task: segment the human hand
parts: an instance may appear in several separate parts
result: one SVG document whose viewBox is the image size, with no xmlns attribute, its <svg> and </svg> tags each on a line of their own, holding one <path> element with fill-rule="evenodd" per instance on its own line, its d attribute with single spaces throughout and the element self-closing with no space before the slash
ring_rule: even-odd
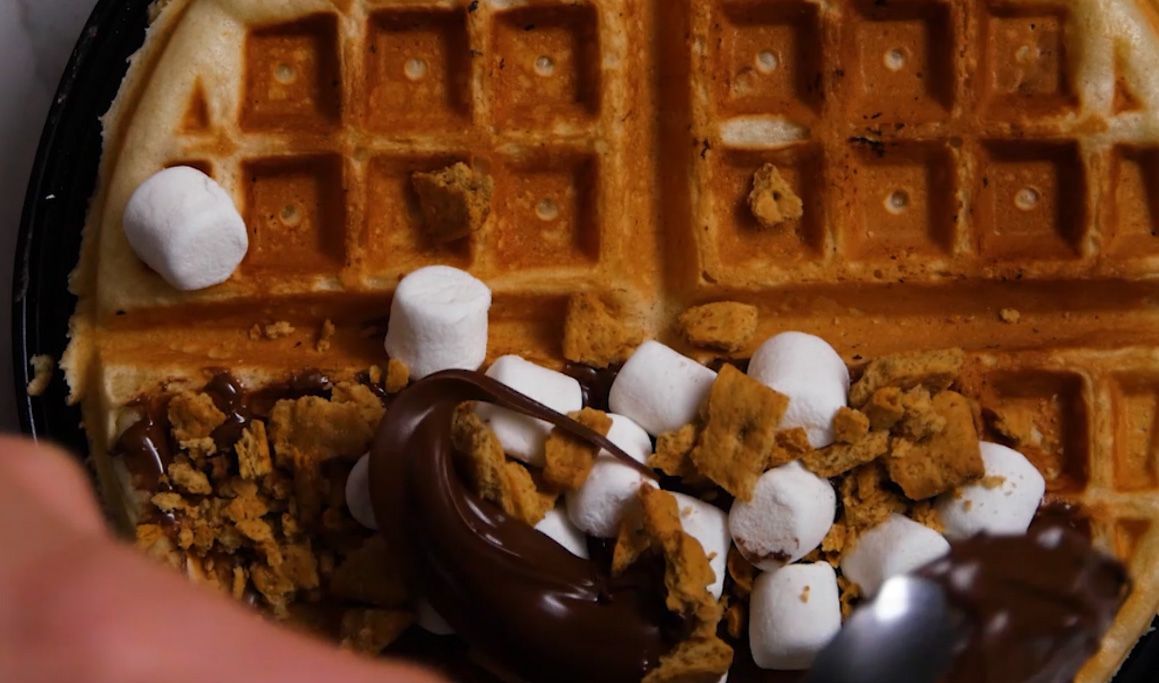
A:
<svg viewBox="0 0 1159 683">
<path fill-rule="evenodd" d="M 416 666 L 367 660 L 273 625 L 225 597 L 196 586 L 115 540 L 106 528 L 85 474 L 65 452 L 21 439 L 0 437 L 0 680 L 27 683 L 199 683 L 221 681 L 294 683 L 327 679 L 351 683 L 435 683 L 442 679 Z"/>
</svg>

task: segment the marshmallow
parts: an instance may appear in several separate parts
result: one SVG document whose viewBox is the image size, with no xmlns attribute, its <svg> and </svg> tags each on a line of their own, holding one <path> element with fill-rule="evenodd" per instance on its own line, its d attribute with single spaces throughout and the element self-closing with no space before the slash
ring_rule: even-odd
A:
<svg viewBox="0 0 1159 683">
<path fill-rule="evenodd" d="M 581 387 L 577 380 L 564 374 L 540 366 L 513 355 L 497 358 L 485 374 L 490 377 L 558 412 L 565 414 L 582 409 L 583 394 Z M 508 455 L 529 464 L 540 466 L 544 465 L 544 443 L 552 428 L 550 423 L 495 405 L 480 403 L 476 409 L 479 416 L 488 422 Z"/>
<path fill-rule="evenodd" d="M 862 595 L 869 597 L 875 594 L 885 579 L 912 571 L 940 557 L 949 551 L 949 544 L 941 534 L 915 521 L 895 513 L 885 521 L 863 533 L 859 538 L 851 551 L 846 553 L 841 562 L 842 572 L 847 578 L 860 586 Z"/>
<path fill-rule="evenodd" d="M 841 616 L 836 575 L 830 564 L 821 562 L 809 564 L 796 564 L 761 574 L 754 582 L 749 607 L 750 618 L 749 629 L 750 648 L 755 663 L 763 669 L 800 670 L 809 668 L 816 654 L 827 645 L 841 628 Z"/>
<path fill-rule="evenodd" d="M 707 397 L 716 376 L 715 372 L 655 341 L 648 341 L 640 345 L 624 365 L 611 387 L 608 401 L 612 411 L 625 415 L 633 419 L 650 434 L 656 435 L 677 429 L 693 421 Z"/>
<path fill-rule="evenodd" d="M 345 495 L 346 503 L 351 515 L 358 523 L 367 528 L 374 530 L 378 529 L 371 500 L 369 486 L 369 454 L 364 454 L 357 462 L 351 470 L 347 478 L 345 488 Z"/>
<path fill-rule="evenodd" d="M 605 451 L 600 451 L 587 478 L 578 490 L 567 494 L 566 505 L 569 518 L 580 530 L 599 538 L 614 538 L 617 534 L 625 506 L 635 497 L 645 478 L 639 471 L 621 462 Z M 651 452 L 651 440 L 647 433 L 632 421 L 622 415 L 610 414 L 612 425 L 607 435 L 610 440 L 638 462 L 644 463 Z"/>
<path fill-rule="evenodd" d="M 756 483 L 752 499 L 748 501 L 737 500 L 732 506 L 728 519 L 730 533 L 740 552 L 756 566 L 767 571 L 775 570 L 788 563 L 798 560 L 819 545 L 831 527 L 836 513 L 836 494 L 829 481 L 816 476 L 794 461 L 764 473 Z"/>
<path fill-rule="evenodd" d="M 476 370 L 483 362 L 486 355 L 488 335 L 488 312 L 491 305 L 491 292 L 485 284 L 464 271 L 445 266 L 428 266 L 414 271 L 401 280 L 393 296 L 388 329 L 384 344 L 387 354 L 407 364 L 412 379 L 419 379 L 439 371 L 449 369 Z"/>
<path fill-rule="evenodd" d="M 430 602 L 424 598 L 418 601 L 416 608 L 416 623 L 424 630 L 435 635 L 445 636 L 455 634 L 454 630 L 438 612 L 436 612 Z"/>
<path fill-rule="evenodd" d="M 708 586 L 713 596 L 718 599 L 722 596 L 728 551 L 730 543 L 726 513 L 715 506 L 690 496 L 673 492 L 678 506 L 682 529 L 699 542 L 709 559 L 709 563 L 715 575 L 714 582 Z"/>
<path fill-rule="evenodd" d="M 964 538 L 982 532 L 999 535 L 1019 535 L 1027 530 L 1040 504 L 1045 491 L 1045 480 L 1041 473 L 1019 452 L 998 444 L 984 442 L 980 443 L 986 478 L 992 480 L 968 484 L 942 495 L 937 502 L 937 510 L 947 537 L 954 539 Z"/>
<path fill-rule="evenodd" d="M 585 559 L 589 558 L 587 540 L 582 531 L 572 524 L 563 510 L 558 507 L 548 511 L 544 517 L 536 524 L 534 528 L 547 536 L 576 556 Z"/>
<path fill-rule="evenodd" d="M 124 235 L 137 256 L 175 288 L 186 291 L 202 289 L 225 282 L 245 257 L 249 244 L 246 226 L 231 197 L 218 183 L 200 171 L 189 167 L 174 167 L 156 173 L 137 188 L 128 201 L 123 216 Z"/>
<path fill-rule="evenodd" d="M 848 369 L 834 349 L 821 338 L 800 332 L 785 332 L 772 337 L 761 345 L 751 359 L 748 375 L 791 399 L 780 424 L 781 428 L 805 428 L 811 447 L 822 448 L 834 442 L 832 420 L 838 410 L 846 405 L 850 384 Z"/>
</svg>

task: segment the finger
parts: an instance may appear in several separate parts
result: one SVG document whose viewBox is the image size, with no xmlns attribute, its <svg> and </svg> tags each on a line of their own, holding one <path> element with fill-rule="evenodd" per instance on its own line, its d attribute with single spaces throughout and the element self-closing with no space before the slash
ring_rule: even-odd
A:
<svg viewBox="0 0 1159 683">
<path fill-rule="evenodd" d="M 24 509 L 14 511 L 23 514 L 33 511 L 52 516 L 76 532 L 102 532 L 105 527 L 93 490 L 92 481 L 74 457 L 55 446 L 18 437 L 0 436 L 0 511 L 17 505 Z"/>
</svg>

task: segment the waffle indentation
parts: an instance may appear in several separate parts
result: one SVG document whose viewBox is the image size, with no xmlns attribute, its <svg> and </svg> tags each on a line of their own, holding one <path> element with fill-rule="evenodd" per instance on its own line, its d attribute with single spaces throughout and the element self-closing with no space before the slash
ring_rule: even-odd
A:
<svg viewBox="0 0 1159 683">
<path fill-rule="evenodd" d="M 1077 257 L 1087 220 L 1085 184 L 1086 180 L 1077 145 L 1072 142 L 1006 141 L 987 143 L 981 170 L 981 187 L 977 188 L 977 214 L 980 252 L 985 256 L 1004 260 L 1023 259 L 1057 259 Z"/>
<path fill-rule="evenodd" d="M 825 233 L 821 181 L 821 153 L 819 145 L 799 145 L 775 152 L 727 150 L 714 155 L 713 181 L 711 185 L 716 191 L 713 210 L 717 231 L 716 240 L 719 262 L 723 268 L 758 268 L 821 257 L 825 242 Z M 767 163 L 773 163 L 805 205 L 802 219 L 787 222 L 772 228 L 762 228 L 754 216 L 748 200 L 756 171 Z"/>
<path fill-rule="evenodd" d="M 1121 147 L 1116 150 L 1112 163 L 1111 185 L 1114 189 L 1113 214 L 1108 224 L 1113 230 L 1108 249 L 1113 254 L 1119 256 L 1138 256 L 1159 253 L 1159 147 Z"/>
<path fill-rule="evenodd" d="M 870 151 L 860 150 L 854 154 L 855 170 L 850 177 L 853 207 L 848 216 L 842 242 L 843 250 L 849 258 L 856 260 L 881 260 L 896 256 L 932 256 L 949 254 L 953 248 L 958 210 L 956 194 L 956 171 L 950 152 L 944 145 L 935 143 L 909 143 L 890 148 L 888 155 L 879 156 Z"/>
<path fill-rule="evenodd" d="M 1064 37 L 1068 13 L 1065 7 L 1017 6 L 996 3 L 992 1 L 992 5 L 983 17 L 982 32 L 985 52 L 979 72 L 983 98 L 993 117 L 1014 118 L 1036 113 L 1041 114 L 1073 106 L 1075 98 L 1067 70 L 1068 58 L 1066 53 Z"/>
<path fill-rule="evenodd" d="M 335 274 L 343 265 L 345 248 L 345 197 L 343 189 L 343 161 L 337 154 L 320 156 L 259 159 L 245 164 L 245 215 L 250 238 L 250 248 L 243 266 L 246 270 L 317 274 Z"/>
<path fill-rule="evenodd" d="M 425 131 L 460 127 L 467 123 L 471 115 L 470 63 L 465 10 L 458 9 L 449 11 L 387 10 L 373 14 L 370 23 L 366 57 L 367 127 L 379 131 Z"/>
<path fill-rule="evenodd" d="M 821 29 L 817 4 L 807 2 L 759 3 L 748 0 L 725 3 L 714 29 L 717 33 L 716 62 L 714 66 L 716 97 L 723 113 L 731 114 L 779 113 L 799 117 L 811 110 L 819 109 L 823 100 L 821 55 Z"/>
<path fill-rule="evenodd" d="M 929 2 L 905 4 L 872 2 L 862 4 L 861 11 L 869 20 L 856 22 L 853 34 L 851 81 L 855 98 L 854 113 L 863 116 L 883 117 L 888 120 L 923 121 L 947 117 L 953 102 L 955 78 L 953 63 L 955 41 L 949 5 Z"/>
<path fill-rule="evenodd" d="M 1114 421 L 1114 474 L 1115 488 L 1119 490 L 1131 490 L 1152 489 L 1159 486 L 1159 378 L 1132 374 L 1119 376 L 1115 382 L 1113 407 Z"/>
<path fill-rule="evenodd" d="M 1137 557 L 1136 550 L 1139 544 L 1152 527 L 1152 521 L 1147 519 L 1125 518 L 1116 520 L 1114 524 L 1113 541 L 1113 548 L 1116 556 L 1125 562 L 1130 563 Z"/>
<path fill-rule="evenodd" d="M 1082 492 L 1088 482 L 1090 444 L 1088 411 L 1083 393 L 1083 378 L 1072 372 L 1027 369 L 1001 372 L 990 378 L 995 403 L 986 407 L 993 409 L 1020 438 L 1017 447 L 1045 476 L 1048 492 Z"/>
<path fill-rule="evenodd" d="M 591 118 L 598 113 L 600 105 L 600 48 L 595 8 L 585 5 L 525 7 L 500 14 L 496 26 L 495 45 L 497 52 L 492 65 L 492 94 L 497 124 L 518 127 L 536 127 L 561 119 L 572 121 Z"/>
<path fill-rule="evenodd" d="M 419 264 L 436 262 L 463 268 L 467 267 L 470 253 L 470 238 L 439 245 L 433 244 L 427 237 L 418 197 L 411 180 L 413 173 L 435 171 L 469 159 L 466 154 L 434 153 L 427 155 L 399 157 L 379 157 L 371 160 L 367 170 L 366 219 L 364 243 L 371 271 L 384 272 L 404 264 L 415 267 Z"/>
<path fill-rule="evenodd" d="M 246 48 L 245 98 L 243 105 L 242 124 L 247 129 L 289 131 L 333 127 L 341 117 L 342 92 L 337 21 L 333 14 L 318 14 L 299 21 L 257 29 L 250 33 Z"/>
<path fill-rule="evenodd" d="M 599 259 L 600 238 L 600 204 L 597 161 L 594 156 L 557 150 L 548 150 L 529 158 L 503 160 L 495 176 L 494 205 L 503 209 L 496 215 L 494 249 L 499 267 L 517 269 L 556 266 L 580 266 L 593 264 Z"/>
<path fill-rule="evenodd" d="M 189 134 L 201 133 L 209 130 L 211 124 L 208 100 L 202 82 L 198 79 L 195 84 L 181 124 L 181 132 Z"/>
</svg>

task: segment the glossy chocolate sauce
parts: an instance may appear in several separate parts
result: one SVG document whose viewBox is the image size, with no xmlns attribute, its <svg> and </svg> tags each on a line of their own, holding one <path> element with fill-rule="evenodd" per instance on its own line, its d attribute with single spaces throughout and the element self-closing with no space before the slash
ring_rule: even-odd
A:
<svg viewBox="0 0 1159 683">
<path fill-rule="evenodd" d="M 451 370 L 427 377 L 400 394 L 384 419 L 372 451 L 369 476 L 377 518 L 398 522 L 382 526 L 390 542 L 409 547 L 408 557 L 417 558 L 410 576 L 439 612 L 505 680 L 599 681 L 637 683 L 676 642 L 667 635 L 662 583 L 650 575 L 630 571 L 615 579 L 594 563 L 573 555 L 548 537 L 470 493 L 455 470 L 449 426 L 456 406 L 463 401 L 487 401 L 548 421 L 565 432 L 605 449 L 623 462 L 654 476 L 604 437 L 481 374 Z"/>
<path fill-rule="evenodd" d="M 952 544 L 950 554 L 917 572 L 937 582 L 946 592 L 950 602 L 964 612 L 972 625 L 971 633 L 946 680 L 950 683 L 1063 683 L 1070 680 L 1099 644 L 1131 587 L 1123 564 L 1092 549 L 1087 540 L 1059 525 L 1045 524 L 1034 527 L 1026 536 L 995 537 L 982 535 Z"/>
<path fill-rule="evenodd" d="M 563 369 L 563 373 L 577 380 L 581 387 L 585 406 L 607 412 L 611 387 L 619 372 L 619 366 L 601 369 L 579 363 L 567 363 Z"/>
</svg>

